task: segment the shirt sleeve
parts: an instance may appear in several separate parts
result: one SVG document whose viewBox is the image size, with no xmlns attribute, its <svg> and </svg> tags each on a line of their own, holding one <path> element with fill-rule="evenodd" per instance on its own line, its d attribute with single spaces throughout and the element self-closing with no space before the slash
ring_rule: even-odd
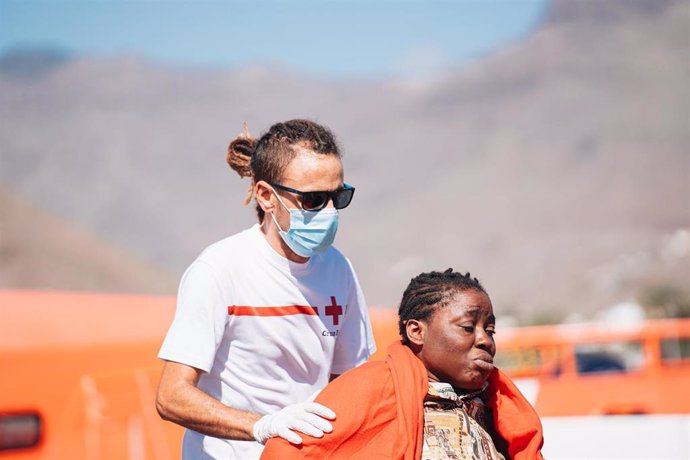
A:
<svg viewBox="0 0 690 460">
<path fill-rule="evenodd" d="M 228 288 L 221 285 L 215 270 L 205 262 L 197 260 L 186 271 L 181 280 L 178 293 L 175 317 L 162 345 L 158 357 L 162 359 L 182 363 L 204 371 L 209 372 L 213 365 L 216 352 L 224 334 L 227 317 L 228 295 Z"/>
<path fill-rule="evenodd" d="M 334 374 L 340 374 L 365 362 L 375 352 L 376 348 L 365 299 L 350 261 L 346 259 L 351 275 L 347 306 L 345 313 L 345 318 L 336 343 L 331 371 Z"/>
</svg>

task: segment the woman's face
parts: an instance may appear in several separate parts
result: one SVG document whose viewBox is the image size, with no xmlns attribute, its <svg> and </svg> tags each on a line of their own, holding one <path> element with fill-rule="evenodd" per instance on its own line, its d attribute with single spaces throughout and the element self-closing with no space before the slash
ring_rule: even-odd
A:
<svg viewBox="0 0 690 460">
<path fill-rule="evenodd" d="M 458 291 L 445 306 L 438 307 L 429 320 L 420 321 L 419 336 L 421 340 L 421 349 L 417 356 L 421 359 L 427 369 L 430 380 L 448 383 L 458 390 L 474 390 L 481 389 L 493 369 L 493 359 L 496 350 L 493 335 L 495 331 L 495 320 L 491 302 L 487 294 L 475 289 Z"/>
</svg>

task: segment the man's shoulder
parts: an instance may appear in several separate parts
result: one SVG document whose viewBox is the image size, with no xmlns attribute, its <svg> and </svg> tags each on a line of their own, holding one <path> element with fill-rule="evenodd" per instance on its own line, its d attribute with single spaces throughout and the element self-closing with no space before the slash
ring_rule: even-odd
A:
<svg viewBox="0 0 690 460">
<path fill-rule="evenodd" d="M 252 227 L 238 233 L 231 235 L 213 243 L 206 247 L 198 256 L 197 260 L 213 266 L 217 266 L 226 264 L 230 261 L 241 259 L 246 254 L 251 254 L 255 245 L 256 235 L 255 236 L 256 229 Z"/>
<path fill-rule="evenodd" d="M 349 272 L 354 273 L 353 267 L 349 259 L 340 251 L 334 246 L 329 246 L 323 253 L 319 255 L 319 259 L 318 263 L 322 265 Z"/>
</svg>

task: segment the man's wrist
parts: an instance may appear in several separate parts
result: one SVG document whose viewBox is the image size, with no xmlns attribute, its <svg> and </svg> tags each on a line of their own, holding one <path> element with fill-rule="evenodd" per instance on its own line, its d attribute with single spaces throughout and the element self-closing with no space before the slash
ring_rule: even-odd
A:
<svg viewBox="0 0 690 460">
<path fill-rule="evenodd" d="M 258 419 L 252 426 L 252 435 L 255 440 L 263 445 L 271 437 L 266 428 L 266 426 L 269 422 L 268 418 L 271 415 L 265 415 Z"/>
</svg>

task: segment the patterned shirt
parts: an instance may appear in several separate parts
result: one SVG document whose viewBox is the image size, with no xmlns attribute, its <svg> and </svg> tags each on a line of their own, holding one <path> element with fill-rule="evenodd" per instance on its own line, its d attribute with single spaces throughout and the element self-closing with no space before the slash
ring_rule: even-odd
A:
<svg viewBox="0 0 690 460">
<path fill-rule="evenodd" d="M 498 452 L 490 435 L 492 423 L 491 413 L 481 397 L 486 386 L 478 391 L 460 396 L 456 394 L 451 385 L 445 383 L 429 382 L 429 390 L 424 403 L 424 438 L 421 460 L 505 460 L 503 456 Z"/>
</svg>

